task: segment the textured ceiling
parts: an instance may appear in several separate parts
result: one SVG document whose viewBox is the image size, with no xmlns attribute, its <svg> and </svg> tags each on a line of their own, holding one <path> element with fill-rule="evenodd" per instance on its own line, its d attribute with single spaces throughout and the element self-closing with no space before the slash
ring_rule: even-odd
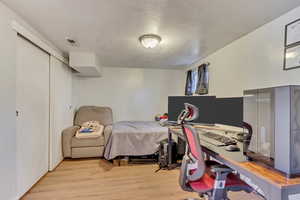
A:
<svg viewBox="0 0 300 200">
<path fill-rule="evenodd" d="M 182 68 L 206 56 L 245 34 L 300 5 L 300 0 L 192 0 L 1 0 L 20 15 L 58 47 L 66 53 L 72 50 L 92 51 L 97 53 L 103 66 L 114 67 L 138 67 L 161 68 Z M 162 42 L 156 49 L 144 49 L 138 41 L 138 36 L 148 33 L 159 34 L 162 38 Z M 78 41 L 79 47 L 71 47 L 65 42 L 65 37 L 71 37 Z"/>
</svg>

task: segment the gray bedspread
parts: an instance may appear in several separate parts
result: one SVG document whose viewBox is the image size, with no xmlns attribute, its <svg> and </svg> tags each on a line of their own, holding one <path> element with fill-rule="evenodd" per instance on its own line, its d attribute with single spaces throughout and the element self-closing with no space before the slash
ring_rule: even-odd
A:
<svg viewBox="0 0 300 200">
<path fill-rule="evenodd" d="M 158 122 L 150 121 L 123 121 L 113 124 L 112 133 L 106 146 L 104 156 L 106 159 L 110 160 L 118 156 L 134 156 L 149 155 L 155 153 L 158 149 L 160 141 L 168 137 L 168 128 L 161 126 Z"/>
</svg>

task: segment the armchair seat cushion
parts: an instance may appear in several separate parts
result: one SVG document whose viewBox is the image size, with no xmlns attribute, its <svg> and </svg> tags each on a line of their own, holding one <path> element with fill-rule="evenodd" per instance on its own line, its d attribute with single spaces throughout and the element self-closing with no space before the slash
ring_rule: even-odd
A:
<svg viewBox="0 0 300 200">
<path fill-rule="evenodd" d="M 71 147 L 96 147 L 103 146 L 105 145 L 105 141 L 104 136 L 99 136 L 101 137 L 93 138 L 81 138 L 79 139 L 75 137 L 72 137 L 71 142 Z"/>
<path fill-rule="evenodd" d="M 83 123 L 82 127 L 77 131 L 75 137 L 79 138 L 77 139 L 88 138 L 95 138 L 103 136 L 104 126 L 99 123 L 100 122 L 94 121 L 90 121 Z M 87 129 L 89 131 L 88 133 L 82 132 Z"/>
</svg>

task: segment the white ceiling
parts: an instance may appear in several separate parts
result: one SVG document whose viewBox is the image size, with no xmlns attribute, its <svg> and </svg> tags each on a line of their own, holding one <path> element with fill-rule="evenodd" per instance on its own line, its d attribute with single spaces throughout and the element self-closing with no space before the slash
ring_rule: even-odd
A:
<svg viewBox="0 0 300 200">
<path fill-rule="evenodd" d="M 213 52 L 245 34 L 300 5 L 300 0 L 1 0 L 23 17 L 34 27 L 44 35 L 58 47 L 66 53 L 73 50 L 93 51 L 97 53 L 103 66 L 120 67 L 178 68 L 189 65 Z M 138 36 L 148 33 L 159 34 L 162 38 L 162 42 L 159 47 L 152 49 L 144 49 L 138 41 Z M 71 37 L 78 41 L 80 47 L 71 47 L 65 42 L 65 37 Z"/>
</svg>

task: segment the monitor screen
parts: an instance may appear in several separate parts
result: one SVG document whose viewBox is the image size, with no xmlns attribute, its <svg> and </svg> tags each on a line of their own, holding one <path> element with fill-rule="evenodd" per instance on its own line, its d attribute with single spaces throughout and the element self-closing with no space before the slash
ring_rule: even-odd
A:
<svg viewBox="0 0 300 200">
<path fill-rule="evenodd" d="M 216 97 L 214 96 L 170 96 L 168 99 L 168 109 L 169 121 L 177 121 L 177 118 L 180 113 L 184 108 L 184 103 L 189 103 L 199 108 L 199 118 L 194 121 L 195 123 L 208 124 L 215 124 L 216 114 L 216 104 L 215 106 L 216 100 L 215 102 Z"/>
<path fill-rule="evenodd" d="M 242 127 L 243 117 L 243 98 L 241 97 L 237 97 L 233 98 L 217 98 L 216 101 L 216 114 L 217 112 L 216 119 L 216 123 L 220 124 L 229 125 L 233 126 Z"/>
</svg>

